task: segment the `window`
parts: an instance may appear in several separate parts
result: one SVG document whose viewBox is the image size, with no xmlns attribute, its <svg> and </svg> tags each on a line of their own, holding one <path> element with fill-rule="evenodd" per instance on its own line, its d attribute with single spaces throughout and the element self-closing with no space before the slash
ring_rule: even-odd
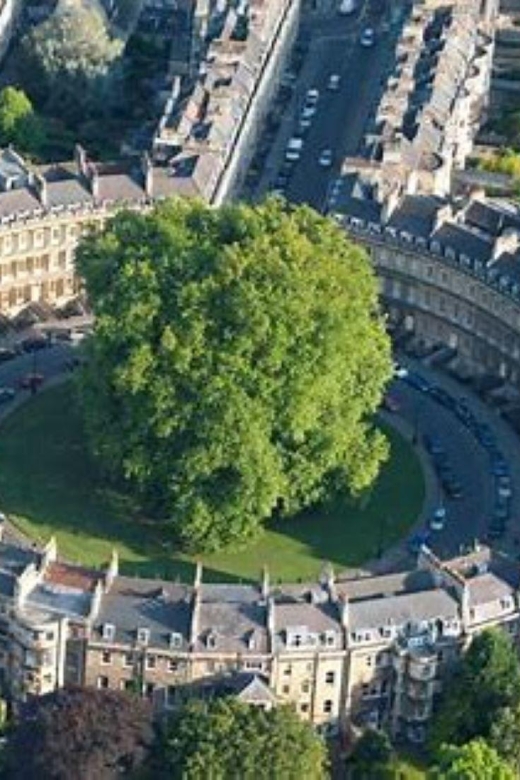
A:
<svg viewBox="0 0 520 780">
<path fill-rule="evenodd" d="M 100 689 L 104 689 L 109 688 L 109 678 L 106 676 L 98 676 L 97 681 L 97 688 Z"/>
<path fill-rule="evenodd" d="M 147 698 L 151 698 L 153 695 L 155 688 L 155 687 L 154 683 L 146 683 L 144 687 L 144 693 Z"/>
<path fill-rule="evenodd" d="M 328 671 L 325 676 L 325 682 L 328 684 L 334 684 L 335 680 L 335 672 L 333 671 Z"/>
<path fill-rule="evenodd" d="M 366 664 L 369 668 L 370 667 L 373 665 L 373 657 L 371 656 L 366 656 Z"/>
<path fill-rule="evenodd" d="M 45 635 L 45 639 L 48 641 L 52 641 L 54 638 L 54 632 L 52 631 L 47 631 Z"/>
<path fill-rule="evenodd" d="M 309 705 L 308 703 L 304 703 L 300 705 L 300 712 L 305 713 L 307 713 L 309 710 Z"/>
<path fill-rule="evenodd" d="M 104 624 L 102 628 L 102 639 L 109 641 L 113 641 L 115 634 L 115 626 L 112 624 Z"/>
<path fill-rule="evenodd" d="M 177 672 L 179 668 L 179 662 L 173 659 L 168 659 L 168 671 L 171 672 Z"/>
<path fill-rule="evenodd" d="M 137 633 L 137 641 L 142 644 L 147 644 L 149 640 L 149 629 L 145 628 L 138 628 Z"/>
<path fill-rule="evenodd" d="M 324 713 L 331 713 L 333 708 L 333 704 L 332 700 L 327 700 L 324 702 L 323 709 Z"/>
<path fill-rule="evenodd" d="M 182 645 L 182 635 L 178 633 L 171 633 L 170 636 L 170 641 L 169 643 L 171 648 L 180 648 Z"/>
<path fill-rule="evenodd" d="M 112 658 L 111 652 L 107 650 L 103 650 L 101 654 L 101 662 L 102 664 L 107 665 L 111 664 Z"/>
<path fill-rule="evenodd" d="M 134 663 L 134 658 L 132 653 L 125 653 L 123 656 L 123 666 L 128 667 L 132 667 Z"/>
<path fill-rule="evenodd" d="M 292 674 L 292 667 L 289 665 L 284 668 L 283 674 L 287 676 Z"/>
<path fill-rule="evenodd" d="M 308 693 L 310 689 L 310 682 L 306 680 L 302 682 L 301 689 L 303 693 Z"/>
<path fill-rule="evenodd" d="M 288 695 L 290 692 L 290 686 L 288 685 L 284 685 L 282 688 L 282 692 L 284 695 Z"/>
<path fill-rule="evenodd" d="M 149 669 L 155 669 L 156 667 L 156 656 L 152 655 L 148 655 L 147 657 L 146 655 L 146 668 Z"/>
<path fill-rule="evenodd" d="M 136 683 L 134 680 L 130 679 L 126 679 L 124 680 L 120 680 L 120 689 L 125 691 L 129 691 L 132 692 L 136 690 Z"/>
</svg>

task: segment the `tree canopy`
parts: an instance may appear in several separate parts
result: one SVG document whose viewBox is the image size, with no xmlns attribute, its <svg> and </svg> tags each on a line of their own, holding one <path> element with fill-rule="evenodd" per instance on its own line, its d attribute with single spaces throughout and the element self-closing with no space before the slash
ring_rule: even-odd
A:
<svg viewBox="0 0 520 780">
<path fill-rule="evenodd" d="M 233 205 L 216 210 L 199 203 L 178 200 L 162 204 L 150 214 L 121 213 L 99 234 L 92 235 L 78 248 L 77 261 L 97 320 L 80 386 L 92 450 L 110 475 L 122 476 L 136 488 L 144 505 L 171 519 L 177 534 L 189 549 L 215 549 L 255 537 L 271 514 L 288 515 L 321 498 L 330 488 L 358 492 L 372 484 L 387 453 L 387 442 L 371 421 L 391 372 L 390 347 L 379 312 L 376 281 L 363 250 L 349 242 L 339 227 L 306 207 L 289 209 L 274 199 L 259 206 Z"/>
<path fill-rule="evenodd" d="M 184 707 L 167 728 L 161 762 L 165 774 L 173 779 L 192 780 L 227 780 L 234 777 L 243 780 L 271 780 L 276 777 L 285 780 L 323 780 L 326 776 L 326 751 L 324 743 L 311 726 L 302 721 L 291 708 L 281 707 L 268 711 L 229 699 L 216 699 L 209 702 L 192 702 Z"/>
<path fill-rule="evenodd" d="M 110 690 L 80 689 L 70 688 L 56 691 L 28 703 L 22 711 L 20 720 L 9 740 L 7 755 L 7 763 L 11 776 L 21 780 L 72 780 L 110 780 L 139 767 L 146 757 L 154 738 L 151 722 L 151 707 L 147 702 L 122 692 Z"/>
<path fill-rule="evenodd" d="M 493 726 L 504 708 L 517 704 L 520 700 L 520 664 L 516 650 L 510 638 L 502 630 L 491 630 L 483 632 L 474 638 L 468 650 L 462 658 L 453 677 L 445 687 L 438 710 L 432 726 L 432 743 L 435 750 L 445 743 L 461 745 L 476 737 L 489 738 Z"/>
<path fill-rule="evenodd" d="M 376 778 L 386 778 L 390 776 L 392 771 L 390 764 L 393 757 L 392 745 L 386 732 L 372 729 L 367 729 L 359 739 L 349 760 L 350 774 L 354 780 L 376 780 Z"/>
<path fill-rule="evenodd" d="M 41 121 L 35 113 L 31 102 L 25 93 L 9 85 L 0 91 L 0 143 L 3 147 L 12 143 L 19 152 L 37 153 L 43 143 L 43 127 Z"/>
<path fill-rule="evenodd" d="M 498 754 L 495 750 L 482 739 L 475 739 L 460 747 L 452 745 L 444 746 L 440 752 L 438 765 L 430 776 L 442 780 L 514 780 L 517 776 L 513 770 Z"/>
<path fill-rule="evenodd" d="M 93 2 L 88 4 L 75 0 L 60 0 L 51 16 L 28 33 L 23 42 L 21 59 L 24 82 L 37 99 L 38 103 L 46 106 L 46 110 L 70 121 L 83 121 L 90 111 L 101 108 L 114 91 L 112 82 L 113 68 L 122 51 L 122 43 L 110 36 L 102 8 Z"/>
</svg>

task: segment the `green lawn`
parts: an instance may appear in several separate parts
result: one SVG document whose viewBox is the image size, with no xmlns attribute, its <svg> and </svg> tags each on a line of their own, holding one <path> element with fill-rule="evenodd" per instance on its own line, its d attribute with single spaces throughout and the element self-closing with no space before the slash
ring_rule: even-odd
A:
<svg viewBox="0 0 520 780">
<path fill-rule="evenodd" d="M 74 401 L 72 384 L 66 384 L 46 391 L 8 417 L 0 428 L 0 508 L 15 518 L 20 529 L 38 540 L 46 540 L 52 533 L 57 536 L 61 553 L 70 559 L 96 566 L 107 560 L 114 545 L 119 550 L 122 568 L 127 573 L 151 576 L 191 578 L 193 564 L 189 558 L 175 553 L 167 541 L 166 529 L 139 516 L 131 501 L 127 497 L 104 488 L 96 477 L 96 471 L 86 454 L 81 422 Z M 404 535 L 421 508 L 424 492 L 423 478 L 418 461 L 409 444 L 390 430 L 392 460 L 384 469 L 370 496 L 356 503 L 340 499 L 271 528 L 255 545 L 237 552 L 216 554 L 202 558 L 207 570 L 206 577 L 216 579 L 255 579 L 263 564 L 268 564 L 272 578 L 281 580 L 315 578 L 326 560 L 340 568 L 359 565 Z"/>
</svg>

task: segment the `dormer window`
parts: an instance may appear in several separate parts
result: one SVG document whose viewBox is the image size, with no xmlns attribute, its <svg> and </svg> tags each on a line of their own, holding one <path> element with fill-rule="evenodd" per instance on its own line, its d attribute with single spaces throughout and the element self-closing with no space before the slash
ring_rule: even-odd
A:
<svg viewBox="0 0 520 780">
<path fill-rule="evenodd" d="M 335 646 L 336 642 L 336 634 L 333 630 L 329 630 L 324 633 L 323 637 L 323 641 L 326 646 L 331 647 Z"/>
<path fill-rule="evenodd" d="M 212 632 L 207 635 L 206 640 L 206 645 L 208 649 L 215 649 L 217 645 L 217 639 L 216 634 Z"/>
<path fill-rule="evenodd" d="M 149 640 L 150 633 L 148 628 L 138 628 L 137 633 L 137 642 L 140 644 L 148 644 Z"/>
<path fill-rule="evenodd" d="M 115 636 L 115 625 L 107 623 L 103 625 L 102 630 L 102 638 L 107 641 L 113 641 Z"/>
<path fill-rule="evenodd" d="M 247 646 L 249 650 L 254 650 L 256 646 L 256 639 L 254 631 L 253 631 L 248 635 L 247 640 Z"/>
<path fill-rule="evenodd" d="M 169 644 L 170 648 L 180 648 L 182 645 L 182 636 L 181 634 L 172 632 L 169 639 Z"/>
</svg>

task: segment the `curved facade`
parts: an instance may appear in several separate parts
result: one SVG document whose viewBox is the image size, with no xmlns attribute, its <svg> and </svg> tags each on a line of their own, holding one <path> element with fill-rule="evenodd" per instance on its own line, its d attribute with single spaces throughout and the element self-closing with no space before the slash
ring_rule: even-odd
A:
<svg viewBox="0 0 520 780">
<path fill-rule="evenodd" d="M 380 280 L 382 297 L 389 316 L 390 326 L 415 335 L 427 344 L 444 344 L 456 350 L 456 360 L 474 374 L 491 373 L 516 384 L 520 378 L 520 260 L 516 257 L 518 233 L 511 228 L 499 228 L 501 232 L 496 236 L 472 229 L 460 221 L 446 223 L 428 235 L 420 234 L 395 226 L 353 217 L 346 217 L 343 222 L 350 235 L 367 248 Z M 488 255 L 472 256 L 472 240 L 476 237 Z M 449 240 L 449 234 L 438 235 L 447 224 L 456 229 L 456 247 Z M 464 230 L 468 230 L 468 243 L 464 243 Z"/>
</svg>

